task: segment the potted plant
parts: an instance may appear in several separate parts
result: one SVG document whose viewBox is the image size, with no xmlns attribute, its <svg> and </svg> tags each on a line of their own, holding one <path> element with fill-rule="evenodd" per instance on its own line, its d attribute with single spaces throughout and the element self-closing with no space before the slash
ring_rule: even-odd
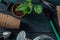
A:
<svg viewBox="0 0 60 40">
<path fill-rule="evenodd" d="M 30 14 L 32 10 L 33 7 L 34 9 L 34 10 L 37 14 L 41 14 L 43 9 L 43 7 L 41 5 L 35 4 L 32 3 L 32 0 L 27 0 L 23 3 L 14 5 L 12 9 L 13 14 L 19 17 L 22 17 L 27 14 Z"/>
</svg>

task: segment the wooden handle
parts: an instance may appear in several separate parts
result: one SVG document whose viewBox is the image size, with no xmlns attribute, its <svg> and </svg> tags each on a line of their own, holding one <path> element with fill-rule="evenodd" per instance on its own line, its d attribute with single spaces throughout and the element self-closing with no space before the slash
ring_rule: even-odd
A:
<svg viewBox="0 0 60 40">
<path fill-rule="evenodd" d="M 19 27 L 21 22 L 22 21 L 9 15 L 4 14 L 0 13 L 0 26 L 4 27 L 5 28 L 15 29 L 19 29 Z"/>
<path fill-rule="evenodd" d="M 59 25 L 60 27 L 60 6 L 56 6 L 57 12 L 58 19 Z"/>
</svg>

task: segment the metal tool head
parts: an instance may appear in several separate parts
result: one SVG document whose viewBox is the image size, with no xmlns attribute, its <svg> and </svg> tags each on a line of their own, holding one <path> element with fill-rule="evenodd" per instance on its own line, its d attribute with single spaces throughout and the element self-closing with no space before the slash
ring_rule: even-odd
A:
<svg viewBox="0 0 60 40">
<path fill-rule="evenodd" d="M 17 35 L 17 39 L 15 40 L 25 40 L 26 35 L 25 31 L 22 31 Z"/>
<path fill-rule="evenodd" d="M 41 35 L 37 37 L 33 40 L 42 40 L 46 39 L 55 40 L 49 36 L 45 35 Z"/>
<path fill-rule="evenodd" d="M 54 8 L 55 6 L 50 2 L 46 0 L 38 0 L 43 3 L 50 8 Z"/>
<path fill-rule="evenodd" d="M 17 36 L 17 39 L 15 40 L 32 40 L 28 38 L 26 38 L 26 32 L 25 31 L 21 31 Z"/>
<path fill-rule="evenodd" d="M 11 33 L 12 32 L 3 32 L 3 38 L 5 39 L 9 37 L 10 37 Z"/>
</svg>

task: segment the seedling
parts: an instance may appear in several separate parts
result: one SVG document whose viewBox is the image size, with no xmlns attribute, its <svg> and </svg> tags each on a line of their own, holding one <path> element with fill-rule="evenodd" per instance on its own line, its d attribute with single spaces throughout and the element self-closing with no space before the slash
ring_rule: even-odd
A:
<svg viewBox="0 0 60 40">
<path fill-rule="evenodd" d="M 43 9 L 42 5 L 34 4 L 33 5 L 32 0 L 26 0 L 25 2 L 20 4 L 16 9 L 16 11 L 23 11 L 24 14 L 30 14 L 32 10 L 33 7 L 34 9 L 34 10 L 37 14 L 41 14 Z"/>
</svg>

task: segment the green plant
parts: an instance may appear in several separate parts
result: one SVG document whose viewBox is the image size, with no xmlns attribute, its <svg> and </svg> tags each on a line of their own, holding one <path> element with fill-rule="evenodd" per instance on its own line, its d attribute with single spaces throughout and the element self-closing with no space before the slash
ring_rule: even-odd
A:
<svg viewBox="0 0 60 40">
<path fill-rule="evenodd" d="M 37 14 L 41 14 L 43 9 L 41 5 L 36 5 L 34 6 L 34 10 Z"/>
<path fill-rule="evenodd" d="M 30 14 L 32 10 L 33 6 L 34 7 L 34 11 L 38 14 L 41 14 L 42 12 L 43 7 L 42 6 L 37 4 L 36 6 L 36 4 L 32 4 L 32 0 L 26 0 L 26 2 L 20 4 L 16 9 L 16 11 L 23 11 L 25 15 L 26 14 Z"/>
</svg>

